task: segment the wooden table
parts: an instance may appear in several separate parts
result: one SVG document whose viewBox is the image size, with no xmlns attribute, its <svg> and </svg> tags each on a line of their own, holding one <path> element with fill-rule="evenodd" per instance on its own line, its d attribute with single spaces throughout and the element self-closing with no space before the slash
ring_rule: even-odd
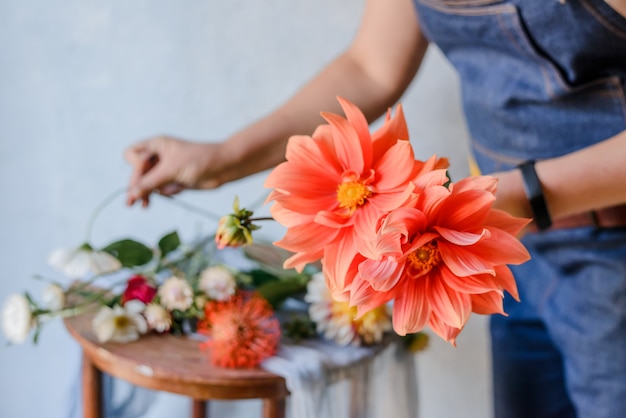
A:
<svg viewBox="0 0 626 418">
<path fill-rule="evenodd" d="M 199 341 L 184 336 L 162 335 L 147 335 L 134 342 L 122 344 L 118 343 L 99 343 L 92 331 L 91 323 L 94 313 L 89 313 L 64 320 L 66 327 L 75 340 L 81 345 L 83 354 L 82 379 L 82 391 L 84 418 L 103 418 L 102 385 L 102 373 L 106 373 L 142 387 L 189 396 L 193 401 L 192 418 L 207 418 L 206 400 L 220 400 L 263 399 L 263 418 L 285 418 L 285 400 L 289 394 L 283 377 L 268 372 L 261 369 L 227 369 L 213 366 L 208 357 L 210 353 L 199 348 Z"/>
</svg>

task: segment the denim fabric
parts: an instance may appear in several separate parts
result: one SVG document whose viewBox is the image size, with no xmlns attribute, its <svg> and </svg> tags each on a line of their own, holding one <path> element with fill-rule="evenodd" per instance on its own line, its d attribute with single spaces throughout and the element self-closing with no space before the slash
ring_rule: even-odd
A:
<svg viewBox="0 0 626 418">
<path fill-rule="evenodd" d="M 518 0 L 514 1 L 480 0 L 416 0 L 420 21 L 426 36 L 440 48 L 457 70 L 461 80 L 463 106 L 472 140 L 472 150 L 483 172 L 507 169 L 529 158 L 540 159 L 563 155 L 608 138 L 626 128 L 626 19 L 613 10 L 601 0 L 568 0 L 563 4 L 555 0 Z"/>
<path fill-rule="evenodd" d="M 438 46 L 458 71 L 461 82 L 463 104 L 471 139 L 471 151 L 483 173 L 509 169 L 522 161 L 560 156 L 604 140 L 626 129 L 626 19 L 601 0 L 415 0 L 421 27 L 428 38 Z M 496 414 L 498 418 L 578 417 L 583 418 L 626 417 L 626 228 L 608 230 L 579 228 L 530 234 L 524 239 L 533 260 L 514 269 L 522 301 L 504 300 L 509 317 L 495 316 L 491 319 Z"/>
<path fill-rule="evenodd" d="M 505 310 L 510 316 L 493 316 L 491 320 L 496 417 L 550 417 L 624 418 L 626 411 L 626 228 L 599 230 L 592 228 L 569 229 L 527 235 L 523 241 L 533 256 L 531 262 L 511 267 L 518 280 L 521 304 L 509 297 L 505 298 Z"/>
</svg>

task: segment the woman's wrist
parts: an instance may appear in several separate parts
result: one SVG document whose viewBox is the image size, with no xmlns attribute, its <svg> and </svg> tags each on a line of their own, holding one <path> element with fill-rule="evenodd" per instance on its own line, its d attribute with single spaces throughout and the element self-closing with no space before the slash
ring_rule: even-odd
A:
<svg viewBox="0 0 626 418">
<path fill-rule="evenodd" d="M 531 207 L 525 193 L 522 175 L 520 170 L 516 169 L 508 171 L 496 173 L 492 174 L 499 179 L 496 194 L 496 200 L 493 206 L 498 209 L 504 210 L 514 216 L 524 218 L 532 218 L 532 212 Z"/>
</svg>

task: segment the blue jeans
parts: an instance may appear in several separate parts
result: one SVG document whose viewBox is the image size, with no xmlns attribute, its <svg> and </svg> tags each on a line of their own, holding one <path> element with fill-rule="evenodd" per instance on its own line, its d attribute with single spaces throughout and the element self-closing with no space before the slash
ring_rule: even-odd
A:
<svg viewBox="0 0 626 418">
<path fill-rule="evenodd" d="M 529 235 L 523 240 L 533 257 L 531 261 L 513 269 L 519 287 L 521 303 L 509 297 L 504 301 L 508 317 L 496 315 L 491 318 L 495 404 L 496 417 L 518 418 L 622 418 L 626 416 L 626 228 L 599 230 L 590 227 L 570 230 L 559 230 Z"/>
</svg>

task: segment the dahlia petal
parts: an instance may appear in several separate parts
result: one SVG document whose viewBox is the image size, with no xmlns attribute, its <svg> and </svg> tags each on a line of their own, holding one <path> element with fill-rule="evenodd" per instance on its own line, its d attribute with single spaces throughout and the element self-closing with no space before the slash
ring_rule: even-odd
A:
<svg viewBox="0 0 626 418">
<path fill-rule="evenodd" d="M 324 271 L 329 289 L 334 298 L 338 300 L 346 300 L 350 285 L 353 279 L 357 275 L 358 269 L 358 263 L 364 259 L 358 253 L 358 248 L 356 243 L 354 234 L 350 231 L 343 230 L 339 238 L 326 246 L 316 243 L 318 247 L 324 247 L 324 256 L 323 260 L 324 266 Z"/>
<path fill-rule="evenodd" d="M 514 299 L 518 301 L 520 300 L 516 282 L 512 272 L 509 267 L 505 265 L 495 266 L 496 274 L 494 281 L 499 284 L 499 288 L 506 290 Z"/>
<path fill-rule="evenodd" d="M 419 196 L 416 206 L 419 209 L 424 212 L 424 213 L 429 220 L 436 220 L 439 213 L 440 209 L 450 195 L 450 191 L 444 186 L 433 185 L 423 189 Z"/>
<path fill-rule="evenodd" d="M 347 216 L 337 211 L 333 211 L 321 210 L 314 216 L 314 222 L 327 227 L 332 228 L 344 228 L 342 227 L 353 225 L 355 220 L 353 216 Z"/>
<path fill-rule="evenodd" d="M 364 163 L 362 145 L 355 129 L 349 122 L 340 116 L 332 113 L 323 112 L 322 115 L 329 123 L 333 131 L 334 144 L 337 157 L 343 170 L 349 169 L 359 173 L 364 172 Z"/>
<path fill-rule="evenodd" d="M 424 328 L 432 315 L 432 311 L 426 286 L 426 281 L 420 279 L 416 280 L 410 279 L 405 282 L 403 289 L 399 289 L 393 304 L 393 313 L 392 318 L 394 331 L 400 335 L 404 335 L 417 332 Z"/>
<path fill-rule="evenodd" d="M 269 203 L 281 197 L 289 194 L 288 192 L 276 189 L 273 189 L 268 195 L 264 202 L 264 205 Z"/>
<path fill-rule="evenodd" d="M 350 286 L 349 300 L 350 306 L 357 306 L 357 319 L 368 312 L 381 306 L 393 299 L 396 294 L 396 291 L 382 292 L 374 291 L 368 282 L 364 280 L 362 280 L 357 276 L 353 281 Z"/>
<path fill-rule="evenodd" d="M 323 249 L 312 252 L 305 252 L 297 253 L 285 260 L 283 266 L 284 269 L 288 269 L 293 268 L 298 272 L 302 272 L 306 265 L 316 262 L 323 257 Z"/>
<path fill-rule="evenodd" d="M 431 315 L 429 319 L 429 325 L 432 330 L 438 335 L 445 340 L 449 342 L 452 346 L 456 347 L 456 338 L 462 330 L 462 328 L 453 327 L 445 323 L 439 318 L 435 315 Z"/>
<path fill-rule="evenodd" d="M 366 260 L 359 264 L 358 269 L 360 278 L 370 283 L 373 290 L 385 292 L 391 290 L 400 281 L 404 267 L 404 262 L 398 263 L 398 261 L 391 257 L 385 257 L 380 260 Z"/>
<path fill-rule="evenodd" d="M 375 186 L 377 190 L 383 190 L 392 189 L 404 185 L 409 179 L 415 171 L 415 162 L 412 145 L 407 141 L 399 141 L 381 156 L 373 167 L 377 175 L 377 179 Z"/>
<path fill-rule="evenodd" d="M 305 196 L 293 194 L 283 194 L 278 196 L 275 201 L 280 203 L 285 209 L 307 215 L 313 215 L 320 211 L 327 210 L 332 210 L 337 207 L 337 202 L 335 197 L 329 195 Z"/>
<path fill-rule="evenodd" d="M 301 199 L 306 199 L 312 201 L 326 197 L 336 200 L 336 191 L 337 185 L 341 183 L 341 176 L 333 171 L 325 170 L 311 170 L 310 167 L 291 165 L 288 163 L 282 163 L 271 172 L 265 182 L 266 187 L 274 188 L 289 194 L 286 197 L 293 195 Z M 306 190 L 306 193 L 301 192 Z"/>
<path fill-rule="evenodd" d="M 363 156 L 364 167 L 370 167 L 372 163 L 372 141 L 369 129 L 369 125 L 365 117 L 359 108 L 352 103 L 342 97 L 338 97 L 338 100 L 349 122 L 354 128 L 359 139 L 360 139 Z"/>
<path fill-rule="evenodd" d="M 502 230 L 514 236 L 515 236 L 532 221 L 532 219 L 526 218 L 518 218 L 511 215 L 507 212 L 497 209 L 492 208 L 485 221 L 485 224 Z"/>
<path fill-rule="evenodd" d="M 338 171 L 342 171 L 343 169 L 337 157 L 335 150 L 333 135 L 333 130 L 331 126 L 327 124 L 322 124 L 317 127 L 313 132 L 312 136 L 319 148 L 321 152 L 325 155 L 329 162 L 332 162 Z"/>
<path fill-rule="evenodd" d="M 471 300 L 468 294 L 456 291 L 447 285 L 447 276 L 450 272 L 446 268 L 431 272 L 427 279 L 426 289 L 431 305 L 433 311 L 442 321 L 451 326 L 457 328 L 462 328 L 469 318 L 471 311 Z"/>
<path fill-rule="evenodd" d="M 448 159 L 444 157 L 438 158 L 436 154 L 433 154 L 429 159 L 425 161 L 421 161 L 417 160 L 416 168 L 417 168 L 416 176 L 420 176 L 428 173 L 429 172 L 442 170 L 446 172 L 450 165 Z"/>
<path fill-rule="evenodd" d="M 436 170 L 416 175 L 413 182 L 418 190 L 423 190 L 428 187 L 433 186 L 442 186 L 448 182 L 449 180 L 446 170 L 440 169 L 442 170 Z"/>
<path fill-rule="evenodd" d="M 439 217 L 446 226 L 453 229 L 462 230 L 476 229 L 483 225 L 488 214 L 495 199 L 494 195 L 481 190 L 471 190 L 458 193 L 454 189 L 449 197 L 442 206 L 439 215 Z"/>
<path fill-rule="evenodd" d="M 287 162 L 294 163 L 307 162 L 312 158 L 317 158 L 321 152 L 318 142 L 312 136 L 304 135 L 296 135 L 289 136 L 285 153 L 285 158 Z"/>
<path fill-rule="evenodd" d="M 501 314 L 506 315 L 503 309 L 503 299 L 502 295 L 495 291 L 491 291 L 484 293 L 471 295 L 472 306 L 472 310 L 474 313 L 487 315 L 496 314 Z"/>
<path fill-rule="evenodd" d="M 403 238 L 400 232 L 392 232 L 390 233 L 386 233 L 375 240 L 363 241 L 363 245 L 359 249 L 362 255 L 372 260 L 379 260 L 383 257 L 394 257 L 399 258 L 403 255 L 402 244 Z"/>
<path fill-rule="evenodd" d="M 531 258 L 527 250 L 519 240 L 507 233 L 501 230 L 493 228 L 488 228 L 489 233 L 486 238 L 481 240 L 475 244 L 466 248 L 474 253 L 478 257 L 482 258 L 492 265 L 513 264 L 517 265 L 527 261 Z"/>
<path fill-rule="evenodd" d="M 454 183 L 454 187 L 457 192 L 461 192 L 469 190 L 483 190 L 488 192 L 492 194 L 495 194 L 496 189 L 498 181 L 495 177 L 483 175 L 484 176 L 472 176 L 464 178 Z"/>
<path fill-rule="evenodd" d="M 414 187 L 410 182 L 404 189 L 391 193 L 374 193 L 368 200 L 368 204 L 374 207 L 381 214 L 395 209 L 405 205 L 403 204 L 408 201 L 414 189 Z"/>
<path fill-rule="evenodd" d="M 444 227 L 436 226 L 433 229 L 439 233 L 442 238 L 453 244 L 458 245 L 465 246 L 474 244 L 480 240 L 484 235 L 484 231 L 480 234 L 473 233 L 454 230 L 449 229 Z"/>
<path fill-rule="evenodd" d="M 282 225 L 288 228 L 290 228 L 301 224 L 313 222 L 315 216 L 311 214 L 304 214 L 287 209 L 278 202 L 275 202 L 270 208 L 270 212 L 273 218 Z"/>
<path fill-rule="evenodd" d="M 309 223 L 296 226 L 289 228 L 281 240 L 274 242 L 274 245 L 285 249 L 292 252 L 316 252 L 335 239 L 339 233 L 339 230 L 328 228 L 324 226 L 313 223 Z"/>
<path fill-rule="evenodd" d="M 361 251 L 367 257 L 373 259 L 378 259 L 383 255 L 399 257 L 416 249 L 438 236 L 429 232 L 422 232 L 425 228 L 426 218 L 422 212 L 414 208 L 409 208 L 405 207 L 390 212 L 384 221 L 377 235 L 376 242 L 373 244 L 367 241 L 363 248 L 366 252 Z M 413 238 L 413 242 L 409 243 L 410 236 Z"/>
<path fill-rule="evenodd" d="M 474 251 L 474 246 L 467 247 L 454 245 L 442 240 L 438 241 L 440 253 L 443 261 L 453 274 L 463 277 L 475 274 L 484 274 L 482 273 L 495 274 L 492 264 L 481 257 L 476 255 Z"/>
<path fill-rule="evenodd" d="M 392 118 L 391 113 L 391 109 L 388 110 L 385 120 L 381 127 L 372 134 L 373 146 L 373 155 L 383 155 L 386 151 L 400 140 L 409 140 L 409 134 L 408 129 L 401 104 L 398 104 L 396 108 L 396 113 Z"/>
<path fill-rule="evenodd" d="M 358 209 L 352 217 L 352 222 L 354 226 L 354 231 L 361 239 L 369 239 L 375 232 L 380 217 L 383 212 L 379 210 L 370 202 L 369 202 Z"/>
<path fill-rule="evenodd" d="M 469 294 L 475 294 L 484 293 L 490 291 L 502 289 L 502 287 L 496 280 L 495 276 L 488 274 L 479 274 L 460 277 L 455 275 L 451 272 L 445 274 L 446 284 L 454 290 L 458 292 L 461 292 Z M 444 266 L 440 268 L 447 270 L 447 267 Z"/>
<path fill-rule="evenodd" d="M 380 232 L 382 234 L 396 231 L 404 235 L 413 234 L 424 229 L 427 221 L 423 212 L 413 207 L 398 207 L 398 208 L 389 212 L 386 217 Z"/>
<path fill-rule="evenodd" d="M 285 156 L 287 161 L 293 165 L 298 165 L 303 164 L 307 167 L 322 170 L 330 170 L 336 172 L 342 172 L 341 166 L 337 160 L 332 143 L 326 139 L 332 135 L 332 131 L 328 125 L 322 125 L 323 129 L 321 128 L 316 130 L 312 137 L 300 135 L 296 135 L 289 138 Z"/>
</svg>

